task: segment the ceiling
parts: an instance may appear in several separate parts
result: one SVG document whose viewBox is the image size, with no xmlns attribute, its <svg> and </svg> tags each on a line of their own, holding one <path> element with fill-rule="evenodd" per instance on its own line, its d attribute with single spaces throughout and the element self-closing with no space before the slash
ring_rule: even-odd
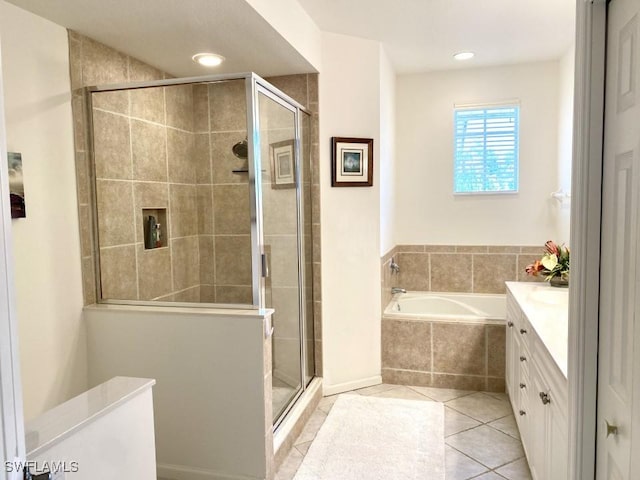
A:
<svg viewBox="0 0 640 480">
<path fill-rule="evenodd" d="M 406 73 L 540 61 L 560 58 L 569 49 L 575 34 L 574 20 L 577 0 L 297 0 L 322 30 L 376 40 L 382 42 L 397 72 Z M 461 63 L 452 58 L 453 53 L 471 50 L 477 55 L 471 60 Z"/>
<path fill-rule="evenodd" d="M 178 77 L 253 71 L 263 76 L 272 76 L 293 73 L 314 72 L 313 67 L 245 1 L 233 0 L 8 0 L 10 3 L 85 35 Z M 226 57 L 226 61 L 217 69 L 208 69 L 193 62 L 191 58 L 195 53 L 212 51 Z"/>
<path fill-rule="evenodd" d="M 560 58 L 570 46 L 574 36 L 574 0 L 297 0 L 322 30 L 376 40 L 383 43 L 398 73 L 407 73 L 536 61 Z M 185 76 L 252 71 L 264 76 L 311 72 L 314 68 L 244 0 L 7 0 L 11 3 L 135 57 L 175 76 Z M 228 59 L 217 69 L 207 69 L 194 63 L 190 56 L 201 51 L 214 51 Z M 467 50 L 475 51 L 475 58 L 466 62 L 453 61 L 452 54 Z"/>
</svg>

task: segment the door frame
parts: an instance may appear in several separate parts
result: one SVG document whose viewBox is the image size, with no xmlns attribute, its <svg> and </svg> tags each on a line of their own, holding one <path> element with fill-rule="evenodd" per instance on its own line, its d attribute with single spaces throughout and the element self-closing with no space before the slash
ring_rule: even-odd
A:
<svg viewBox="0 0 640 480">
<path fill-rule="evenodd" d="M 569 366 L 568 370 L 569 390 L 569 478 L 576 480 L 595 478 L 597 410 L 597 388 L 600 254 L 604 112 L 607 0 L 578 0 L 576 20 L 576 51 L 572 180 L 571 231 L 572 263 L 569 303 Z"/>
<path fill-rule="evenodd" d="M 18 330 L 14 287 L 15 289 L 9 193 L 7 154 L 2 67 L 0 54 L 0 223 L 0 456 L 4 461 L 25 460 L 25 444 L 24 421 L 18 349 Z M 0 480 L 8 480 L 20 478 L 21 474 L 7 472 L 4 463 L 0 467 Z"/>
</svg>

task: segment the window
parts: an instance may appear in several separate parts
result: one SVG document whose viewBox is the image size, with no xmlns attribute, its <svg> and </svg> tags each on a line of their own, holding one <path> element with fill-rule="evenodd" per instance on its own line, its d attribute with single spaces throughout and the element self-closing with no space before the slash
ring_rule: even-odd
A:
<svg viewBox="0 0 640 480">
<path fill-rule="evenodd" d="M 501 105 L 455 106 L 454 125 L 455 131 L 454 194 L 490 193 L 514 193 L 518 191 L 519 112 L 518 104 Z"/>
</svg>

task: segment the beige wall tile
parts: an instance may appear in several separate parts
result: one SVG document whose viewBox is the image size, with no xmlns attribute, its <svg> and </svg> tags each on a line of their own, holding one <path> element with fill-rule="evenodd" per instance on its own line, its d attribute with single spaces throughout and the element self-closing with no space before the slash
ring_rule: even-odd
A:
<svg viewBox="0 0 640 480">
<path fill-rule="evenodd" d="M 263 186 L 263 208 L 264 230 L 264 235 L 281 234 L 296 234 L 297 230 L 297 198 L 295 189 L 274 189 L 267 185 Z"/>
<path fill-rule="evenodd" d="M 441 373 L 476 375 L 486 375 L 486 342 L 485 325 L 480 325 L 433 323 L 433 371 Z"/>
<path fill-rule="evenodd" d="M 308 88 L 308 98 L 310 103 L 319 103 L 318 82 L 318 74 L 307 74 Z"/>
<path fill-rule="evenodd" d="M 164 87 L 151 87 L 147 88 L 129 91 L 130 99 L 131 116 L 160 124 L 165 124 L 164 91 Z"/>
<path fill-rule="evenodd" d="M 129 115 L 129 93 L 126 91 L 108 91 L 106 92 L 96 92 L 92 93 L 92 107 L 94 108 L 125 115 Z"/>
<path fill-rule="evenodd" d="M 105 247 L 126 244 L 130 244 L 135 243 L 133 201 L 133 190 L 131 182 L 127 182 L 103 180 L 97 180 L 97 187 L 98 223 L 100 247 Z"/>
<path fill-rule="evenodd" d="M 200 286 L 196 286 L 186 290 L 178 292 L 173 295 L 173 301 L 178 302 L 200 303 Z"/>
<path fill-rule="evenodd" d="M 82 258 L 93 255 L 93 226 L 91 218 L 91 209 L 89 205 L 81 205 L 79 208 L 79 223 L 80 229 L 81 251 Z"/>
<path fill-rule="evenodd" d="M 213 190 L 214 220 L 214 229 L 217 234 L 250 234 L 251 225 L 249 195 L 249 190 L 248 185 L 214 185 Z"/>
<path fill-rule="evenodd" d="M 197 214 L 198 234 L 203 235 L 212 235 L 214 232 L 214 222 L 213 199 L 213 190 L 211 185 L 196 185 L 197 197 Z"/>
<path fill-rule="evenodd" d="M 89 257 L 82 258 L 82 273 L 83 285 L 84 305 L 91 305 L 96 303 L 96 288 L 95 265 L 93 256 Z"/>
<path fill-rule="evenodd" d="M 520 253 L 525 254 L 533 254 L 538 256 L 539 259 L 543 254 L 544 252 L 544 245 L 539 245 L 541 246 L 521 246 L 520 249 Z"/>
<path fill-rule="evenodd" d="M 250 235 L 244 236 L 215 236 L 216 286 L 230 285 L 233 286 L 248 286 L 252 284 L 251 270 L 252 266 L 251 261 L 251 248 Z M 216 290 L 216 296 L 218 297 L 220 292 Z"/>
<path fill-rule="evenodd" d="M 172 290 L 171 256 L 169 247 L 146 250 L 143 244 L 137 244 L 138 252 L 137 258 L 138 266 L 137 270 L 139 281 L 139 295 L 141 300 L 150 300 L 162 296 L 170 294 Z"/>
<path fill-rule="evenodd" d="M 456 375 L 433 373 L 433 382 L 432 386 L 436 388 L 441 388 L 476 391 L 486 391 L 486 377 L 479 376 Z"/>
<path fill-rule="evenodd" d="M 425 245 L 425 252 L 434 253 L 452 253 L 456 251 L 456 247 L 452 245 Z"/>
<path fill-rule="evenodd" d="M 213 236 L 209 236 L 199 235 L 199 248 L 200 284 L 209 285 L 213 286 L 215 283 L 215 279 L 214 240 Z M 215 297 L 215 292 L 212 293 Z"/>
<path fill-rule="evenodd" d="M 123 300 L 134 300 L 138 298 L 137 293 L 136 260 L 136 248 L 133 244 L 129 246 L 116 247 L 100 249 L 100 270 L 101 276 L 102 298 L 106 299 Z"/>
<path fill-rule="evenodd" d="M 198 227 L 196 189 L 196 185 L 169 184 L 170 203 L 171 209 L 169 213 L 171 229 L 171 238 L 175 238 L 188 236 L 197 235 L 198 231 Z"/>
<path fill-rule="evenodd" d="M 542 254 L 519 254 L 517 261 L 517 281 L 526 282 L 544 282 L 544 276 L 531 276 L 526 273 L 526 267 L 536 261 L 541 259 Z"/>
<path fill-rule="evenodd" d="M 516 266 L 516 255 L 510 254 L 476 254 L 473 258 L 473 291 L 479 293 L 497 293 L 502 294 L 506 292 L 505 281 L 514 281 L 517 279 Z"/>
<path fill-rule="evenodd" d="M 312 185 L 312 191 L 311 189 L 312 197 L 312 224 L 321 224 L 321 194 L 319 185 Z"/>
<path fill-rule="evenodd" d="M 282 339 L 283 338 L 297 338 L 300 334 L 298 297 L 299 289 L 295 288 L 272 287 L 271 302 L 266 306 L 275 309 L 275 313 L 273 317 L 274 333 L 274 338 Z"/>
<path fill-rule="evenodd" d="M 200 284 L 199 265 L 199 242 L 197 236 L 171 239 L 171 257 L 173 272 L 173 290 L 176 291 L 186 289 Z"/>
<path fill-rule="evenodd" d="M 487 377 L 487 391 L 492 392 L 506 393 L 506 384 L 504 378 L 499 378 Z"/>
<path fill-rule="evenodd" d="M 322 301 L 322 297 L 321 274 L 321 263 L 315 263 L 314 261 L 313 268 L 313 295 L 314 301 Z"/>
<path fill-rule="evenodd" d="M 83 85 L 90 86 L 120 83 L 126 83 L 128 80 L 128 64 L 127 57 L 123 54 L 104 45 L 86 37 L 82 37 L 82 69 Z"/>
<path fill-rule="evenodd" d="M 164 73 L 161 71 L 132 57 L 129 57 L 129 82 L 140 82 L 164 79 Z"/>
<path fill-rule="evenodd" d="M 313 262 L 317 263 L 321 262 L 321 228 L 320 224 L 312 224 L 313 253 L 312 256 Z"/>
<path fill-rule="evenodd" d="M 169 189 L 167 184 L 157 183 L 134 182 L 134 196 L 136 224 L 135 228 L 136 234 L 136 242 L 140 243 L 144 243 L 143 209 L 166 209 L 168 216 L 169 196 Z M 167 240 L 170 236 L 169 225 L 161 225 L 161 235 L 164 235 L 163 245 L 168 245 Z"/>
<path fill-rule="evenodd" d="M 438 292 L 471 292 L 472 288 L 472 276 L 471 274 L 472 258 L 471 254 L 442 254 L 430 253 L 431 271 L 431 290 Z"/>
<path fill-rule="evenodd" d="M 323 333 L 322 324 L 322 303 L 317 301 L 313 302 L 314 310 L 313 316 L 314 320 L 314 338 L 317 340 L 322 340 L 322 331 Z"/>
<path fill-rule="evenodd" d="M 193 85 L 176 85 L 165 87 L 165 96 L 166 118 L 167 125 L 173 127 L 193 133 L 194 104 L 193 95 Z"/>
<path fill-rule="evenodd" d="M 206 134 L 194 134 L 194 162 L 196 174 L 196 183 L 201 184 L 212 184 L 212 176 L 210 156 L 209 134 L 205 133 Z"/>
<path fill-rule="evenodd" d="M 169 182 L 178 183 L 194 184 L 196 179 L 195 158 L 194 156 L 195 144 L 194 134 L 168 128 L 167 131 L 167 145 Z"/>
<path fill-rule="evenodd" d="M 248 183 L 248 175 L 244 174 L 236 174 L 231 171 L 247 167 L 247 160 L 238 158 L 232 153 L 232 147 L 237 143 L 245 139 L 246 135 L 246 130 L 239 132 L 210 133 L 212 175 L 214 184 L 242 183 L 244 184 Z"/>
<path fill-rule="evenodd" d="M 399 385 L 407 385 L 428 387 L 432 386 L 432 374 L 427 372 L 420 372 L 386 368 L 382 368 L 382 379 L 383 383 Z"/>
<path fill-rule="evenodd" d="M 501 253 L 508 254 L 506 253 L 516 254 L 520 253 L 520 247 L 518 246 L 488 246 L 488 253 Z"/>
<path fill-rule="evenodd" d="M 94 141 L 96 176 L 100 179 L 132 179 L 132 164 L 130 150 L 130 134 L 129 119 L 119 115 L 93 110 L 94 132 Z"/>
<path fill-rule="evenodd" d="M 304 106 L 308 105 L 307 75 L 302 74 L 300 75 L 291 75 L 272 77 L 267 77 L 266 80 L 292 98 Z"/>
<path fill-rule="evenodd" d="M 264 236 L 265 246 L 270 246 L 271 252 L 268 256 L 268 260 L 270 268 L 270 273 L 271 285 L 275 287 L 297 287 L 299 282 L 298 277 L 297 250 L 297 236 Z"/>
<path fill-rule="evenodd" d="M 82 79 L 82 56 L 81 46 L 82 40 L 75 32 L 68 30 L 69 53 L 70 73 L 71 89 L 74 90 L 81 88 L 83 86 Z"/>
<path fill-rule="evenodd" d="M 200 285 L 200 303 L 216 303 L 215 286 L 211 285 Z"/>
<path fill-rule="evenodd" d="M 505 363 L 506 329 L 504 325 L 489 325 L 487 328 L 488 362 L 487 371 L 489 376 L 504 378 L 506 368 Z"/>
<path fill-rule="evenodd" d="M 88 160 L 88 155 L 84 152 L 76 151 L 75 155 L 76 163 L 76 179 L 77 185 L 78 205 L 88 205 L 90 202 L 90 184 Z"/>
<path fill-rule="evenodd" d="M 459 253 L 487 253 L 488 249 L 489 248 L 485 245 L 467 246 L 462 245 L 458 245 L 457 247 L 456 245 L 456 252 Z"/>
<path fill-rule="evenodd" d="M 193 86 L 193 132 L 204 132 L 208 133 L 210 131 L 209 124 L 209 107 L 208 88 L 208 84 L 197 84 Z"/>
<path fill-rule="evenodd" d="M 229 81 L 209 84 L 210 120 L 211 132 L 226 131 L 246 131 L 247 127 L 246 112 L 247 112 L 246 101 L 245 80 L 233 80 Z"/>
<path fill-rule="evenodd" d="M 252 289 L 248 286 L 244 287 L 240 286 L 215 286 L 216 294 L 216 302 L 223 304 L 239 304 L 250 305 L 253 303 L 252 298 Z"/>
<path fill-rule="evenodd" d="M 425 371 L 431 371 L 431 323 L 422 321 L 407 321 L 382 319 L 382 368 L 388 368 Z"/>
<path fill-rule="evenodd" d="M 400 267 L 400 274 L 391 279 L 392 282 L 398 283 L 390 286 L 392 287 L 399 287 L 414 291 L 430 291 L 429 276 L 429 255 L 424 253 L 399 253 L 397 257 L 397 262 Z"/>
<path fill-rule="evenodd" d="M 166 137 L 166 128 L 162 126 L 136 120 L 131 120 L 131 142 L 133 165 L 133 174 L 134 180 L 154 181 L 163 182 L 167 182 L 167 160 Z"/>
<path fill-rule="evenodd" d="M 84 106 L 85 104 L 82 92 L 73 92 L 72 97 L 72 109 L 74 133 L 74 145 L 76 151 L 86 151 L 86 136 L 87 135 Z"/>
<path fill-rule="evenodd" d="M 400 245 L 396 247 L 396 249 L 398 253 L 424 253 L 425 249 L 425 245 Z"/>
</svg>

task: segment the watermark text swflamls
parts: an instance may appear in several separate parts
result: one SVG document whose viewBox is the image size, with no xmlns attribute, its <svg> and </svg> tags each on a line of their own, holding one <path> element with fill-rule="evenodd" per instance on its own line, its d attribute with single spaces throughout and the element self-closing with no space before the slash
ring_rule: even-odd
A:
<svg viewBox="0 0 640 480">
<path fill-rule="evenodd" d="M 4 464 L 5 472 L 9 473 L 22 472 L 26 469 L 32 472 L 50 472 L 54 474 L 59 473 L 77 473 L 79 470 L 79 462 L 75 461 L 13 461 L 6 461 Z"/>
</svg>

